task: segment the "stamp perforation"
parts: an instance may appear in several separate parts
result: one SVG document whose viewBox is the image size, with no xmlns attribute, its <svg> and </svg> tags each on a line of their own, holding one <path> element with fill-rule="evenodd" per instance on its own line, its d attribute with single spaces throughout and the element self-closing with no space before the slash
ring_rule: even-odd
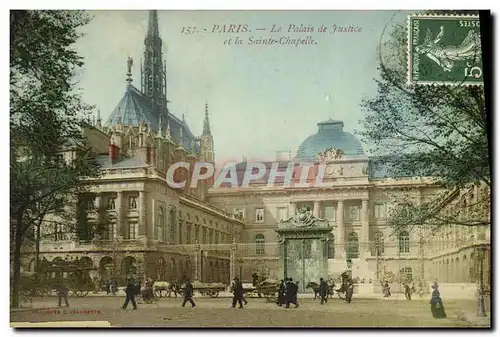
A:
<svg viewBox="0 0 500 337">
<path fill-rule="evenodd" d="M 449 85 L 456 86 L 483 86 L 483 82 L 473 82 L 465 80 L 460 82 L 461 81 L 413 81 L 412 74 L 413 69 L 412 66 L 413 62 L 412 47 L 412 38 L 411 34 L 412 30 L 412 19 L 418 18 L 423 20 L 428 19 L 442 19 L 440 20 L 452 19 L 479 20 L 479 14 L 448 14 L 416 13 L 407 15 L 407 23 L 406 27 L 407 39 L 407 86 L 414 87 L 418 85 L 435 86 Z"/>
</svg>

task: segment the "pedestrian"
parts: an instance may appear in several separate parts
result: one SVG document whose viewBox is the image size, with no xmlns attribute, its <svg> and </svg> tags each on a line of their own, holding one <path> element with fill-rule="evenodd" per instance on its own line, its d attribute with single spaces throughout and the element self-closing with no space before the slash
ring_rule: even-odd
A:
<svg viewBox="0 0 500 337">
<path fill-rule="evenodd" d="M 351 302 L 353 294 L 354 286 L 352 280 L 349 280 L 347 284 L 346 295 L 346 302 L 349 303 Z"/>
<path fill-rule="evenodd" d="M 109 279 L 107 280 L 106 280 L 105 284 L 106 294 L 109 294 L 111 291 L 111 280 Z"/>
<path fill-rule="evenodd" d="M 439 287 L 437 283 L 438 282 L 434 282 L 433 287 L 432 285 L 433 290 L 430 302 L 431 306 L 431 312 L 434 318 L 446 318 L 446 314 L 438 288 Z"/>
<path fill-rule="evenodd" d="M 404 283 L 405 295 L 406 299 L 411 300 L 411 291 L 410 286 L 406 283 Z"/>
<path fill-rule="evenodd" d="M 113 278 L 110 282 L 109 286 L 110 288 L 110 292 L 114 295 L 115 295 L 118 289 L 118 286 L 116 278 Z"/>
<path fill-rule="evenodd" d="M 289 278 L 286 287 L 286 304 L 285 308 L 289 308 L 291 302 L 292 303 L 294 304 L 296 309 L 298 306 L 297 300 L 298 284 L 294 283 L 292 278 Z"/>
<path fill-rule="evenodd" d="M 278 296 L 276 304 L 279 306 L 282 306 L 284 301 L 285 288 L 285 284 L 283 279 L 279 281 Z"/>
<path fill-rule="evenodd" d="M 69 307 L 68 298 L 68 292 L 69 292 L 68 288 L 64 283 L 64 281 L 61 281 L 57 288 L 58 300 L 58 307 L 62 307 L 61 306 L 62 299 L 64 299 L 66 307 Z"/>
<path fill-rule="evenodd" d="M 192 298 L 194 291 L 193 286 L 189 279 L 190 278 L 186 278 L 185 288 L 184 295 L 184 299 L 182 305 L 182 307 L 185 307 L 186 303 L 189 302 L 190 302 L 191 306 L 194 307 L 196 306 Z"/>
<path fill-rule="evenodd" d="M 125 301 L 122 307 L 122 309 L 126 309 L 128 305 L 129 301 L 132 302 L 133 307 L 133 311 L 137 309 L 137 305 L 135 300 L 135 296 L 137 292 L 137 288 L 132 279 L 128 279 L 126 289 L 125 288 L 126 297 Z"/>
<path fill-rule="evenodd" d="M 323 278 L 320 278 L 319 293 L 321 300 L 321 305 L 323 305 L 323 303 L 327 303 L 328 293 L 328 284 L 325 282 Z"/>
<path fill-rule="evenodd" d="M 233 286 L 233 296 L 232 307 L 235 308 L 237 303 L 239 304 L 239 308 L 243 308 L 242 298 L 243 296 L 243 290 L 242 285 L 238 278 L 236 277 L 232 280 L 234 281 Z"/>
<path fill-rule="evenodd" d="M 383 294 L 385 298 L 387 298 L 391 296 L 390 287 L 387 281 L 386 281 L 384 285 L 383 286 Z"/>
</svg>

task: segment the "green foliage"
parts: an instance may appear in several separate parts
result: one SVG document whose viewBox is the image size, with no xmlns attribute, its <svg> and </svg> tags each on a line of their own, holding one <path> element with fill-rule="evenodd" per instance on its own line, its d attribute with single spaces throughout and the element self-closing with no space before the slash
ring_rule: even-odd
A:
<svg viewBox="0 0 500 337">
<path fill-rule="evenodd" d="M 83 64 L 83 60 L 74 50 L 73 45 L 80 36 L 78 29 L 89 21 L 89 17 L 82 11 L 56 11 L 24 10 L 10 12 L 10 129 L 11 151 L 10 174 L 11 250 L 14 270 L 12 306 L 18 306 L 17 294 L 20 264 L 21 248 L 26 238 L 32 240 L 37 237 L 34 233 L 34 226 L 53 226 L 56 221 L 64 222 L 66 228 L 74 227 L 74 220 L 69 220 L 69 215 L 74 214 L 72 199 L 74 195 L 86 190 L 84 179 L 98 176 L 98 170 L 92 150 L 86 144 L 82 133 L 83 121 L 92 108 L 82 102 L 80 95 L 74 89 L 74 76 Z M 45 221 L 49 215 L 51 221 Z"/>
<path fill-rule="evenodd" d="M 380 65 L 380 78 L 376 80 L 377 86 L 377 96 L 363 100 L 362 107 L 366 113 L 365 119 L 360 122 L 365 130 L 359 133 L 363 141 L 372 146 L 371 153 L 379 156 L 376 164 L 387 166 L 389 175 L 400 177 L 433 177 L 436 185 L 447 191 L 466 188 L 472 185 L 485 185 L 489 187 L 491 183 L 487 129 L 485 110 L 485 95 L 483 87 L 458 86 L 426 86 L 408 87 L 407 82 L 407 33 L 405 25 L 395 25 L 388 39 L 382 42 L 379 49 Z M 429 200 L 414 200 L 409 197 L 397 197 L 397 206 L 391 214 L 390 223 L 396 227 L 428 224 L 441 225 L 458 222 L 455 212 L 443 218 L 436 216 L 436 209 L 442 204 L 444 193 Z M 476 225 L 485 221 L 474 220 L 467 225 Z"/>
</svg>

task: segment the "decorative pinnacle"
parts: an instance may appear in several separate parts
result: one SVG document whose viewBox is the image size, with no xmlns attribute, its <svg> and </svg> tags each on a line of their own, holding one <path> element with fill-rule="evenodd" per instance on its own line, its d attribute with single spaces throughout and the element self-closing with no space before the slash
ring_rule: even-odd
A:
<svg viewBox="0 0 500 337">
<path fill-rule="evenodd" d="M 207 136 L 211 134 L 210 127 L 208 111 L 208 103 L 206 100 L 205 107 L 205 116 L 203 126 L 203 131 L 202 135 Z"/>
<path fill-rule="evenodd" d="M 130 86 L 132 81 L 132 74 L 133 58 L 129 56 L 127 62 L 127 77 L 126 81 L 127 81 Z"/>
</svg>

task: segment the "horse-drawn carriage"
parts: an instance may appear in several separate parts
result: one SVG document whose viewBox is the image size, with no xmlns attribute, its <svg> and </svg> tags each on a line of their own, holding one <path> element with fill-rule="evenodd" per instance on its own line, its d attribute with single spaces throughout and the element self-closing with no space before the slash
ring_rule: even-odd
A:
<svg viewBox="0 0 500 337">
<path fill-rule="evenodd" d="M 276 302 L 279 289 L 279 282 L 278 280 L 270 279 L 265 279 L 265 280 L 258 283 L 255 288 L 255 292 L 257 293 L 259 297 L 263 296 L 266 300 L 268 302 Z"/>
<path fill-rule="evenodd" d="M 172 294 L 174 294 L 176 298 L 179 293 L 180 296 L 181 292 L 180 293 L 181 284 L 179 283 L 163 281 L 155 281 L 153 284 L 153 291 L 156 297 L 162 298 L 163 297 L 170 298 Z"/>
<path fill-rule="evenodd" d="M 346 270 L 337 277 L 340 279 L 340 287 L 337 289 L 335 289 L 336 286 L 334 277 L 330 277 L 327 282 L 328 288 L 328 295 L 331 299 L 335 294 L 341 299 L 345 299 L 346 297 L 347 286 L 349 281 L 352 280 L 352 273 L 350 270 Z M 314 292 L 314 299 L 319 298 L 319 283 L 313 282 L 308 282 L 305 289 L 312 289 Z"/>
<path fill-rule="evenodd" d="M 89 266 L 77 259 L 73 261 L 54 261 L 50 262 L 46 260 L 41 260 L 36 272 L 32 273 L 24 273 L 21 279 L 21 291 L 26 294 L 32 297 L 39 296 L 48 295 L 62 283 L 66 285 L 71 292 L 77 297 L 81 297 L 85 296 L 94 289 L 94 285 L 90 276 L 90 270 L 96 269 L 91 266 Z"/>
</svg>

